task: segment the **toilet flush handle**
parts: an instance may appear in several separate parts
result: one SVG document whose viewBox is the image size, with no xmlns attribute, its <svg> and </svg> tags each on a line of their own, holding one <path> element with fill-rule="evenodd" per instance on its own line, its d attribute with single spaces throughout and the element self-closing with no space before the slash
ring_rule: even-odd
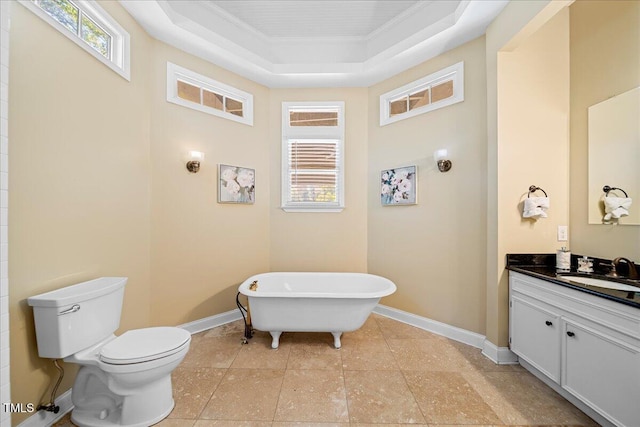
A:
<svg viewBox="0 0 640 427">
<path fill-rule="evenodd" d="M 80 306 L 79 304 L 74 304 L 71 308 L 64 310 L 58 313 L 58 315 L 63 315 L 73 313 L 79 311 L 81 307 Z"/>
</svg>

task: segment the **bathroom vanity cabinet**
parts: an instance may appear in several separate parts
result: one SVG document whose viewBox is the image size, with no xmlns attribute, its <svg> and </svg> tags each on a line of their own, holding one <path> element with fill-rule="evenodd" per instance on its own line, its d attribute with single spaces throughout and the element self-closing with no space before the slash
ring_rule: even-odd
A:
<svg viewBox="0 0 640 427">
<path fill-rule="evenodd" d="M 640 427 L 640 309 L 559 285 L 553 282 L 510 271 L 510 298 L 509 302 L 510 318 L 510 348 L 520 359 L 523 366 L 545 381 L 571 401 L 581 403 L 594 411 L 605 421 L 617 426 Z"/>
</svg>

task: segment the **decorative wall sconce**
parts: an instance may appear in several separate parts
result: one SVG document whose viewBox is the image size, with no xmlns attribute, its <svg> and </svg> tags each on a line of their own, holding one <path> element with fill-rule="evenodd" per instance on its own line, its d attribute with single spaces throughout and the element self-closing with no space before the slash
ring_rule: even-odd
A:
<svg viewBox="0 0 640 427">
<path fill-rule="evenodd" d="M 189 151 L 187 158 L 189 159 L 186 164 L 187 170 L 192 173 L 197 173 L 200 168 L 200 164 L 204 159 L 204 153 L 197 151 Z"/>
<path fill-rule="evenodd" d="M 434 152 L 434 157 L 437 163 L 438 169 L 442 172 L 446 172 L 450 170 L 452 166 L 452 162 L 447 159 L 448 155 L 447 149 L 439 149 Z"/>
</svg>

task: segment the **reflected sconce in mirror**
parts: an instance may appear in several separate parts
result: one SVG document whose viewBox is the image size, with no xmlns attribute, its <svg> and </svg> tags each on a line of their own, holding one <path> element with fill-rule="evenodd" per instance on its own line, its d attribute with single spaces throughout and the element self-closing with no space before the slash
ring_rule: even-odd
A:
<svg viewBox="0 0 640 427">
<path fill-rule="evenodd" d="M 192 173 L 197 173 L 200 168 L 200 164 L 204 159 L 204 153 L 197 151 L 189 151 L 187 156 L 188 160 L 186 164 L 187 170 Z"/>
<path fill-rule="evenodd" d="M 452 166 L 452 162 L 448 158 L 448 153 L 447 149 L 439 149 L 434 152 L 434 158 L 436 161 L 438 168 L 440 172 L 446 172 L 450 170 Z"/>
</svg>

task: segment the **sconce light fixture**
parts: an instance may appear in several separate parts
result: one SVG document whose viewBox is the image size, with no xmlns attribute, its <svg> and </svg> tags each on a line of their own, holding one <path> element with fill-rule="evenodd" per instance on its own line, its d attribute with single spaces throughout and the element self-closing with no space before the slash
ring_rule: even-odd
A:
<svg viewBox="0 0 640 427">
<path fill-rule="evenodd" d="M 200 162 L 204 160 L 204 153 L 197 151 L 189 151 L 187 156 L 188 160 L 186 164 L 187 170 L 192 173 L 197 173 L 200 168 Z"/>
<path fill-rule="evenodd" d="M 447 159 L 448 155 L 447 149 L 439 149 L 434 152 L 434 157 L 437 163 L 438 169 L 442 172 L 446 172 L 450 170 L 452 166 L 452 162 Z"/>
</svg>

